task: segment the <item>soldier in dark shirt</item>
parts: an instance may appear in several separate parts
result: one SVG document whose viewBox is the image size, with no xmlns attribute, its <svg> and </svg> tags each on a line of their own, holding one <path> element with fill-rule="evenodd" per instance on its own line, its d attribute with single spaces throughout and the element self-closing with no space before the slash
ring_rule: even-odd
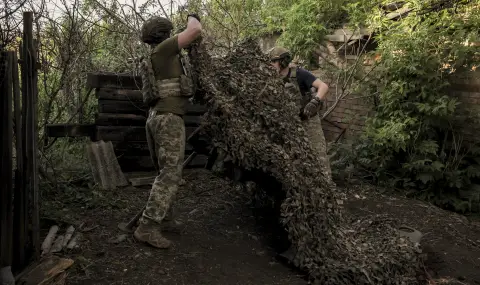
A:
<svg viewBox="0 0 480 285">
<path fill-rule="evenodd" d="M 269 53 L 272 66 L 276 69 L 279 75 L 284 79 L 286 87 L 294 92 L 299 93 L 299 100 L 297 101 L 300 115 L 312 146 L 317 152 L 319 158 L 323 163 L 323 172 L 329 181 L 331 181 L 331 172 L 329 160 L 326 151 L 326 143 L 318 112 L 323 106 L 328 90 L 328 86 L 324 82 L 317 78 L 311 73 L 303 68 L 295 67 L 289 67 L 292 58 L 290 52 L 286 49 L 282 47 L 275 47 Z M 315 88 L 317 91 L 312 94 L 311 89 Z"/>
<path fill-rule="evenodd" d="M 280 47 L 275 47 L 269 53 L 272 66 L 277 70 L 279 76 L 283 78 L 287 90 L 298 95 L 297 105 L 299 109 L 300 116 L 313 150 L 315 151 L 318 158 L 322 163 L 320 171 L 321 171 L 330 185 L 334 187 L 335 185 L 331 178 L 331 173 L 329 160 L 327 154 L 326 143 L 318 112 L 322 107 L 328 91 L 328 86 L 322 81 L 306 70 L 298 67 L 289 67 L 292 57 L 287 49 Z M 294 262 L 297 252 L 296 246 L 292 244 L 288 249 L 278 256 L 290 262 Z M 311 92 L 312 87 L 316 88 L 317 92 Z"/>
</svg>

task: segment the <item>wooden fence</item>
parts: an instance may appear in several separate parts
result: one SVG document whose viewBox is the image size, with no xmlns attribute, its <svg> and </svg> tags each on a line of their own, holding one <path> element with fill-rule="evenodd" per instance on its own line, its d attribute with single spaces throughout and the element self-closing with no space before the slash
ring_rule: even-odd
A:
<svg viewBox="0 0 480 285">
<path fill-rule="evenodd" d="M 93 141 L 111 141 L 114 147 L 114 151 L 123 172 L 145 170 L 155 170 L 149 153 L 146 136 L 145 125 L 148 114 L 148 107 L 143 104 L 142 95 L 140 90 L 142 85 L 140 77 L 110 73 L 90 73 L 87 77 L 87 88 L 95 92 L 99 109 L 95 115 L 95 121 L 87 124 L 48 124 L 46 130 L 48 137 L 89 137 Z M 206 106 L 195 104 L 190 104 L 184 117 L 187 139 L 201 123 L 201 117 L 206 111 Z M 188 168 L 204 167 L 208 161 L 208 154 L 201 152 L 188 164 Z M 193 140 L 188 140 L 185 152 L 186 157 L 194 151 Z M 208 142 L 196 142 L 196 152 L 200 152 L 197 144 L 204 145 Z"/>
<path fill-rule="evenodd" d="M 23 17 L 23 37 L 20 49 L 20 60 L 18 60 L 16 51 L 1 51 L 0 60 L 0 114 L 2 118 L 0 126 L 1 139 L 0 200 L 0 268 L 11 266 L 14 273 L 22 270 L 30 263 L 32 258 L 38 258 L 40 253 L 39 230 L 39 201 L 37 161 L 37 142 L 38 138 L 37 123 L 37 67 L 36 54 L 33 37 L 33 12 L 24 12 Z M 21 87 L 20 85 L 18 63 L 21 67 Z"/>
</svg>

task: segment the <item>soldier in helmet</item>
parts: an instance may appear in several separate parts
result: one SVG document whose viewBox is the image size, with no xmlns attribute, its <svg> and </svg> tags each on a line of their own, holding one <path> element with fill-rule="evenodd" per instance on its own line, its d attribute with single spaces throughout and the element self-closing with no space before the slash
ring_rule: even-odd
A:
<svg viewBox="0 0 480 285">
<path fill-rule="evenodd" d="M 299 111 L 310 141 L 312 145 L 319 155 L 319 157 L 323 162 L 324 167 L 323 171 L 327 178 L 331 181 L 331 172 L 330 165 L 326 150 L 326 143 L 318 111 L 323 107 L 328 90 L 327 84 L 317 78 L 310 72 L 300 67 L 289 67 L 292 57 L 289 51 L 282 47 L 275 47 L 269 51 L 269 57 L 272 65 L 284 80 L 287 88 L 299 94 L 298 103 Z M 311 91 L 313 88 L 317 90 L 312 95 Z"/>
<path fill-rule="evenodd" d="M 171 203 L 177 191 L 181 179 L 185 145 L 185 128 L 183 117 L 187 105 L 193 93 L 193 80 L 186 72 L 181 51 L 201 36 L 202 27 L 199 16 L 191 13 L 187 18 L 187 28 L 180 33 L 171 36 L 173 25 L 168 19 L 160 17 L 153 17 L 145 22 L 141 31 L 141 40 L 152 47 L 150 57 L 142 61 L 142 90 L 144 101 L 149 107 L 149 113 L 146 125 L 147 140 L 150 152 L 158 173 L 152 186 L 150 196 L 137 228 L 133 234 L 136 239 L 158 248 L 169 248 L 172 243 L 161 234 L 161 226 L 175 221 L 168 219 L 171 214 Z"/>
<path fill-rule="evenodd" d="M 282 77 L 288 90 L 298 95 L 297 105 L 299 109 L 299 113 L 307 133 L 308 138 L 322 163 L 322 168 L 321 170 L 326 177 L 328 182 L 333 186 L 335 185 L 331 177 L 331 171 L 326 149 L 326 143 L 318 112 L 323 106 L 328 90 L 328 85 L 303 68 L 289 66 L 292 59 L 290 52 L 286 49 L 282 47 L 275 47 L 269 51 L 269 57 L 272 66 L 276 69 L 279 76 Z M 289 248 L 278 255 L 279 259 L 298 266 L 296 262 L 297 248 L 291 244 Z M 316 92 L 312 92 L 311 89 L 316 89 Z"/>
</svg>

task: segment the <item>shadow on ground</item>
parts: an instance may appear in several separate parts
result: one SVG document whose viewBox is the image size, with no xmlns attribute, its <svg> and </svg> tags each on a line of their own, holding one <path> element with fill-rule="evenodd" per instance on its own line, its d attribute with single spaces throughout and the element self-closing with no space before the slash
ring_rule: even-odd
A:
<svg viewBox="0 0 480 285">
<path fill-rule="evenodd" d="M 306 284 L 304 276 L 280 263 L 275 258 L 275 253 L 266 239 L 259 231 L 248 205 L 249 198 L 245 191 L 205 170 L 186 170 L 184 174 L 186 184 L 182 186 L 178 194 L 176 207 L 179 217 L 187 223 L 182 233 L 167 235 L 174 243 L 174 247 L 168 250 L 159 250 L 137 242 L 130 233 L 125 236 L 117 227 L 117 223 L 131 219 L 144 204 L 148 197 L 149 187 L 140 188 L 130 187 L 114 190 L 77 189 L 76 197 L 67 198 L 58 193 L 45 197 L 48 216 L 56 221 L 60 220 L 82 226 L 84 237 L 80 244 L 80 248 L 64 254 L 75 260 L 74 266 L 68 270 L 67 284 L 170 284 L 212 284 L 283 284 L 287 285 Z M 463 216 L 444 211 L 432 205 L 392 195 L 383 195 L 371 187 L 357 186 L 348 188 L 346 208 L 351 215 L 359 218 L 374 214 L 398 219 L 403 223 L 421 230 L 424 235 L 423 244 L 428 256 L 426 271 L 437 282 L 432 284 L 480 284 L 480 228 L 478 223 L 470 221 Z M 48 229 L 48 222 L 43 229 L 45 236 Z"/>
</svg>

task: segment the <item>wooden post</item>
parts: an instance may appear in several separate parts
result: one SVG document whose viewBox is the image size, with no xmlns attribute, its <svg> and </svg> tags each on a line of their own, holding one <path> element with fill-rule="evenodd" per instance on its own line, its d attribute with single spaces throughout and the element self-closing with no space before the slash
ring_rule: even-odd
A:
<svg viewBox="0 0 480 285">
<path fill-rule="evenodd" d="M 24 186 L 25 184 L 23 177 L 24 171 L 23 163 L 24 155 L 24 150 L 22 146 L 23 139 L 22 132 L 22 113 L 20 101 L 21 98 L 20 89 L 18 63 L 17 53 L 13 53 L 13 57 L 12 73 L 13 83 L 13 102 L 14 106 L 15 128 L 16 163 L 15 175 L 14 206 L 14 220 L 13 235 L 15 236 L 13 248 L 13 264 L 15 269 L 21 269 L 26 265 L 25 246 L 28 234 L 28 229 L 27 225 L 28 217 L 27 197 Z"/>
<path fill-rule="evenodd" d="M 23 58 L 22 71 L 23 123 L 24 130 L 23 134 L 24 141 L 23 145 L 24 149 L 24 161 L 23 159 L 25 186 L 25 192 L 30 194 L 25 196 L 32 198 L 31 204 L 32 214 L 31 218 L 32 228 L 32 244 L 34 251 L 34 257 L 39 259 L 40 255 L 39 222 L 39 207 L 37 157 L 37 107 L 37 85 L 36 54 L 33 41 L 33 12 L 23 12 L 23 27 L 22 60 Z"/>
<path fill-rule="evenodd" d="M 1 155 L 0 168 L 0 243 L 0 268 L 7 266 L 11 266 L 12 262 L 13 221 L 13 208 L 12 201 L 13 193 L 12 186 L 13 179 L 12 174 L 12 160 L 13 156 L 12 141 L 13 128 L 12 113 L 12 74 L 13 52 L 2 52 L 0 56 L 0 91 L 1 89 L 0 107 L 2 118 L 0 125 L 0 131 L 1 135 L 0 146 Z"/>
</svg>

